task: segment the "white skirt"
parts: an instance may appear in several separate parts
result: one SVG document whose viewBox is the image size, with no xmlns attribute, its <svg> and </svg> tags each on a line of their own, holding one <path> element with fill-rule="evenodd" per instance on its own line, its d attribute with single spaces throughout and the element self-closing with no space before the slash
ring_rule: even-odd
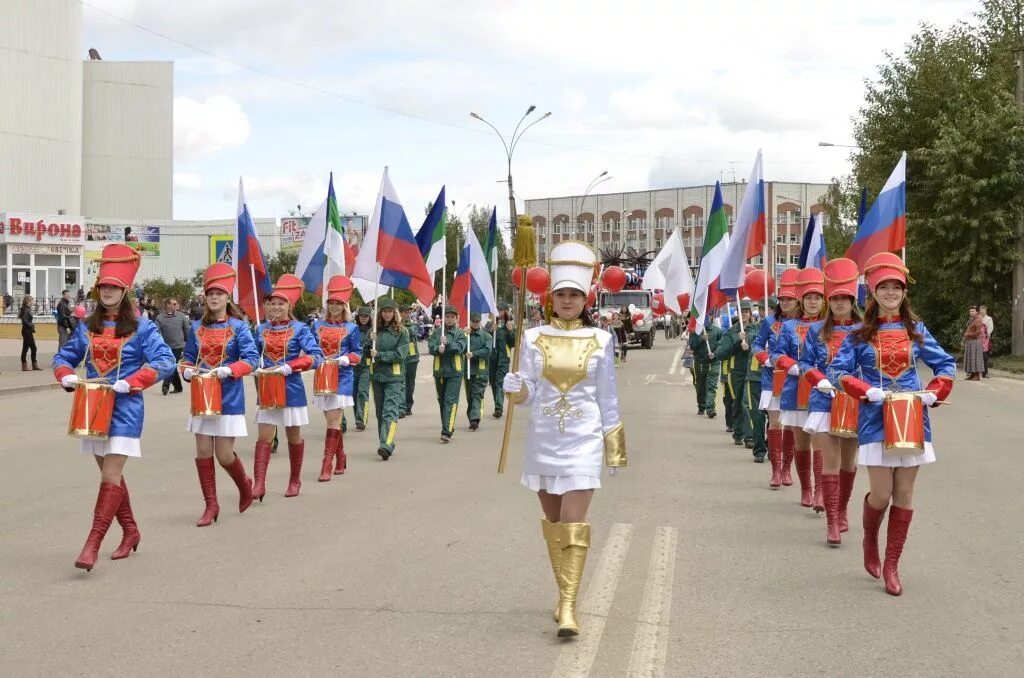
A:
<svg viewBox="0 0 1024 678">
<path fill-rule="evenodd" d="M 780 399 L 778 396 L 774 396 L 770 390 L 766 391 L 762 391 L 759 402 L 759 406 L 758 409 L 770 411 L 780 411 Z"/>
<path fill-rule="evenodd" d="M 266 424 L 280 427 L 297 426 L 307 425 L 309 423 L 308 416 L 308 411 L 306 406 L 299 407 L 289 407 L 270 410 L 258 409 L 255 420 L 257 424 Z"/>
<path fill-rule="evenodd" d="M 521 484 L 532 491 L 538 492 L 542 490 L 549 494 L 556 495 L 562 495 L 569 491 L 599 489 L 601 485 L 599 477 L 585 476 L 558 476 L 531 474 L 523 472 L 521 476 Z"/>
<path fill-rule="evenodd" d="M 345 395 L 335 394 L 326 396 L 318 395 L 313 395 L 313 403 L 316 408 L 321 411 L 330 411 L 354 406 L 354 398 L 350 395 Z"/>
<path fill-rule="evenodd" d="M 802 428 L 806 423 L 808 416 L 808 412 L 805 410 L 798 410 L 794 411 L 790 410 L 781 411 L 781 422 L 783 426 Z"/>
<path fill-rule="evenodd" d="M 822 433 L 830 433 L 831 429 L 830 424 L 830 412 L 809 412 L 802 429 L 807 433 L 811 434 Z"/>
<path fill-rule="evenodd" d="M 878 442 L 860 445 L 858 449 L 858 465 L 898 468 L 907 467 L 914 467 L 935 462 L 936 458 L 933 447 L 931 442 L 925 442 L 925 448 L 923 453 L 919 455 L 897 456 L 888 455 L 883 453 L 883 443 Z"/>
<path fill-rule="evenodd" d="M 189 415 L 187 419 L 186 430 L 195 434 L 217 437 L 247 437 L 247 427 L 244 415 L 223 415 L 215 417 L 194 417 Z"/>
<path fill-rule="evenodd" d="M 98 440 L 80 440 L 80 453 L 103 457 L 107 455 L 122 455 L 128 457 L 141 457 L 141 447 L 139 438 L 113 436 L 104 441 Z"/>
</svg>

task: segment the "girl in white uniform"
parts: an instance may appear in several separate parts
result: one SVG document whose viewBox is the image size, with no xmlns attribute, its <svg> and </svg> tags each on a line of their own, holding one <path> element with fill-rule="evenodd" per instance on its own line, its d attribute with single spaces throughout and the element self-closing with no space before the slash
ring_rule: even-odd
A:
<svg viewBox="0 0 1024 678">
<path fill-rule="evenodd" d="M 595 279 L 597 256 L 588 245 L 575 241 L 562 242 L 551 251 L 549 262 L 552 312 L 550 324 L 528 329 L 522 338 L 520 371 L 506 375 L 503 385 L 512 402 L 532 408 L 521 483 L 538 494 L 543 514 L 542 529 L 561 597 L 555 615 L 559 623 L 558 637 L 577 636 L 579 631 L 576 615 L 576 600 L 590 542 L 590 524 L 585 521 L 594 490 L 599 488 L 602 460 L 611 468 L 626 466 L 625 435 L 619 416 L 615 378 L 614 345 L 611 334 L 594 326 L 586 307 L 587 293 Z"/>
</svg>

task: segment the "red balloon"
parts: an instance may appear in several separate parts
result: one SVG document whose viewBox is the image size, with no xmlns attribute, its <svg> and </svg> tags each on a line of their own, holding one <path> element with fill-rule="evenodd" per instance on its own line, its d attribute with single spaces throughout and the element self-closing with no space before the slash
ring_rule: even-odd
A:
<svg viewBox="0 0 1024 678">
<path fill-rule="evenodd" d="M 755 270 L 757 270 L 756 267 L 750 264 L 745 264 L 745 274 L 749 274 L 751 272 Z"/>
<path fill-rule="evenodd" d="M 660 315 L 664 313 L 666 309 L 663 293 L 657 293 L 652 297 L 651 306 L 652 310 L 655 314 Z"/>
<path fill-rule="evenodd" d="M 624 270 L 617 266 L 610 266 L 604 270 L 601 279 L 603 286 L 611 292 L 616 293 L 622 290 L 626 283 L 626 274 Z"/>
<path fill-rule="evenodd" d="M 513 268 L 511 275 L 511 281 L 513 285 L 516 289 L 519 289 L 521 284 L 521 278 L 522 274 L 520 265 Z"/>
<path fill-rule="evenodd" d="M 691 297 L 689 293 L 682 293 L 677 296 L 677 301 L 680 307 L 682 315 L 686 313 L 690 310 L 690 305 Z"/>
<path fill-rule="evenodd" d="M 540 294 L 544 292 L 548 289 L 550 282 L 550 276 L 547 270 L 542 267 L 532 267 L 527 271 L 526 278 L 526 286 L 529 291 L 535 294 Z"/>
<path fill-rule="evenodd" d="M 759 269 L 755 269 L 747 274 L 744 280 L 743 291 L 744 295 L 752 299 L 763 299 L 765 294 L 765 272 Z M 770 276 L 768 276 L 768 296 L 774 294 L 775 290 L 775 280 Z"/>
<path fill-rule="evenodd" d="M 643 320 L 644 318 L 644 314 L 639 312 L 632 314 L 632 320 L 635 324 L 636 323 Z"/>
</svg>

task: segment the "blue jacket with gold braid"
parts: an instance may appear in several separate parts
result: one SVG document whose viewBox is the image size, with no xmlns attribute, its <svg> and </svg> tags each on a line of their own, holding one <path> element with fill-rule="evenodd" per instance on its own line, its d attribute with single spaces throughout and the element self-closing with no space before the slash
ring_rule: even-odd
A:
<svg viewBox="0 0 1024 678">
<path fill-rule="evenodd" d="M 772 380 L 773 369 L 769 361 L 772 352 L 783 324 L 783 320 L 777 318 L 772 312 L 762 320 L 756 337 L 751 347 L 752 353 L 761 366 L 761 387 L 763 392 L 771 390 L 773 385 Z"/>
<path fill-rule="evenodd" d="M 799 362 L 801 377 L 810 382 L 812 389 L 810 394 L 808 412 L 831 412 L 832 398 L 829 393 L 821 392 L 814 388 L 821 380 L 826 378 L 825 373 L 829 365 L 837 354 L 846 336 L 852 328 L 854 323 L 851 319 L 845 324 L 837 324 L 833 326 L 830 340 L 826 342 L 822 336 L 824 321 L 815 322 L 809 329 L 800 352 Z"/>
<path fill-rule="evenodd" d="M 892 392 L 902 392 L 923 390 L 916 366 L 918 359 L 926 364 L 935 375 L 926 388 L 936 394 L 939 403 L 949 396 L 955 376 L 955 360 L 938 344 L 922 322 L 916 323 L 915 330 L 921 337 L 920 341 L 912 340 L 899 316 L 881 319 L 877 334 L 870 342 L 859 341 L 852 333 L 847 336 L 828 370 L 829 380 L 853 397 L 863 398 L 869 388 L 876 387 Z M 858 427 L 859 445 L 884 442 L 882 403 L 872 403 L 862 399 L 859 410 Z M 931 441 L 930 423 L 927 410 L 924 412 L 925 441 Z M 854 376 L 859 371 L 863 379 Z"/>
<path fill-rule="evenodd" d="M 227 415 L 241 415 L 245 413 L 245 398 L 243 378 L 255 369 L 259 360 L 259 355 L 247 323 L 237 318 L 228 318 L 222 322 L 204 324 L 200 319 L 194 322 L 183 353 L 182 367 L 195 366 L 204 369 L 212 369 L 222 366 L 231 367 L 232 377 L 222 380 L 222 414 Z"/>
<path fill-rule="evenodd" d="M 785 321 L 771 354 L 770 362 L 775 368 L 787 371 L 794 365 L 798 363 L 804 342 L 810 327 L 817 321 L 803 317 L 790 319 Z M 787 374 L 780 400 L 780 410 L 787 411 L 797 410 L 798 377 Z"/>
<path fill-rule="evenodd" d="M 287 363 L 293 371 L 286 379 L 286 403 L 288 407 L 304 407 L 307 403 L 305 387 L 300 372 L 318 367 L 323 362 L 323 353 L 309 327 L 300 321 L 292 319 L 274 322 L 266 321 L 258 326 L 256 332 L 256 344 L 260 354 L 261 368 L 270 369 Z"/>
</svg>

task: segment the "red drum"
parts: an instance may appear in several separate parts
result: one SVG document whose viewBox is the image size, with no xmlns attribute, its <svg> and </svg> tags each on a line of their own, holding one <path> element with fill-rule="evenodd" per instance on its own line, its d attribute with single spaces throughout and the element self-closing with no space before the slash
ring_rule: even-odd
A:
<svg viewBox="0 0 1024 678">
<path fill-rule="evenodd" d="M 193 376 L 190 386 L 191 398 L 191 414 L 195 417 L 216 417 L 222 415 L 222 383 L 212 372 L 207 374 L 197 374 Z"/>
<path fill-rule="evenodd" d="M 68 435 L 72 437 L 102 441 L 108 440 L 116 395 L 110 384 L 79 381 L 75 386 L 71 413 L 68 430 Z"/>
<path fill-rule="evenodd" d="M 858 438 L 858 430 L 859 400 L 841 391 L 837 391 L 831 405 L 830 422 L 830 435 L 841 438 Z"/>
<path fill-rule="evenodd" d="M 787 375 L 787 370 L 774 369 L 772 375 L 772 395 L 776 397 L 781 397 L 782 392 Z"/>
<path fill-rule="evenodd" d="M 888 394 L 883 402 L 884 446 L 884 453 L 898 456 L 911 455 L 916 456 L 923 452 L 925 439 L 924 432 L 924 417 L 923 402 L 917 394 Z"/>
<path fill-rule="evenodd" d="M 337 395 L 339 382 L 339 363 L 335 360 L 327 359 L 314 371 L 314 395 L 320 396 Z"/>
<path fill-rule="evenodd" d="M 257 391 L 259 408 L 267 410 L 282 409 L 287 406 L 286 397 L 286 376 L 278 372 L 258 371 L 256 375 Z"/>
<path fill-rule="evenodd" d="M 796 377 L 797 379 L 797 410 L 807 410 L 808 408 L 810 395 L 812 387 L 808 380 L 802 375 Z"/>
</svg>

